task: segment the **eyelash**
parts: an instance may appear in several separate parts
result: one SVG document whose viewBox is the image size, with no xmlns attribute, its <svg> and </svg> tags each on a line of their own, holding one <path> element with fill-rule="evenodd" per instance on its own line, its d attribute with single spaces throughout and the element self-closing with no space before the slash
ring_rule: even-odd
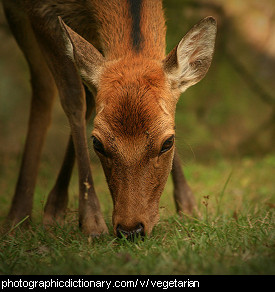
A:
<svg viewBox="0 0 275 292">
<path fill-rule="evenodd" d="M 160 154 L 162 154 L 170 150 L 174 144 L 174 135 L 173 135 L 167 139 L 163 144 L 161 149 Z"/>
<path fill-rule="evenodd" d="M 105 156 L 106 156 L 106 153 L 103 145 L 101 141 L 94 136 L 92 136 L 93 142 L 93 146 L 95 150 Z"/>
</svg>

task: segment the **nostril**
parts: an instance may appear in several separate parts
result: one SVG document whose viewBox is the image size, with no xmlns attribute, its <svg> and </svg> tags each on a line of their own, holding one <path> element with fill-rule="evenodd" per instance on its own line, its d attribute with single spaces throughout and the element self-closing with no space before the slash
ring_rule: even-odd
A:
<svg viewBox="0 0 275 292">
<path fill-rule="evenodd" d="M 139 236 L 143 236 L 145 235 L 144 230 L 144 226 L 142 223 L 138 223 L 133 229 L 123 228 L 119 223 L 116 229 L 117 235 L 119 238 L 123 238 L 124 237 L 128 239 L 129 240 L 134 240 L 134 238 Z"/>
<path fill-rule="evenodd" d="M 126 237 L 126 239 L 128 235 L 128 231 L 124 230 L 120 224 L 119 223 L 116 229 L 117 235 L 117 237 L 121 238 Z"/>
<path fill-rule="evenodd" d="M 144 233 L 144 225 L 141 223 L 139 223 L 136 227 L 135 233 L 140 235 L 142 236 L 146 235 Z"/>
</svg>

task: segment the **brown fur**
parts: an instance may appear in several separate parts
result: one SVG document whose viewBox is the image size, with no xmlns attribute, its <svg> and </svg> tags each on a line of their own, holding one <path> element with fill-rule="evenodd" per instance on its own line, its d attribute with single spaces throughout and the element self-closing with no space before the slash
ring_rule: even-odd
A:
<svg viewBox="0 0 275 292">
<path fill-rule="evenodd" d="M 165 99 L 168 99 L 169 94 L 168 85 L 162 70 L 161 64 L 154 61 L 150 61 L 137 58 L 138 59 L 124 59 L 106 68 L 102 75 L 99 93 L 97 97 L 97 104 L 104 108 L 103 114 L 105 119 L 109 119 L 109 124 L 112 125 L 112 131 L 119 131 L 124 137 L 145 134 L 153 124 L 155 133 L 150 133 L 150 135 L 157 135 L 157 128 L 162 126 L 162 122 L 159 113 L 164 111 L 161 106 L 161 102 L 165 103 Z"/>
<path fill-rule="evenodd" d="M 114 203 L 113 219 L 114 233 L 129 236 L 136 233 L 149 234 L 158 219 L 158 207 L 160 197 L 171 169 L 175 187 L 174 194 L 178 212 L 192 212 L 195 204 L 192 194 L 185 180 L 174 145 L 175 125 L 174 119 L 176 104 L 180 93 L 203 78 L 209 67 L 212 58 L 216 28 L 213 18 L 205 18 L 187 34 L 173 51 L 165 59 L 165 34 L 166 30 L 161 1 L 147 0 L 136 1 L 130 0 L 18 0 L 14 1 L 4 0 L 4 8 L 12 30 L 28 61 L 32 78 L 33 93 L 29 129 L 19 177 L 8 219 L 14 225 L 27 215 L 31 215 L 34 188 L 42 144 L 49 122 L 49 115 L 54 94 L 57 86 L 62 106 L 71 126 L 71 134 L 63 164 L 54 187 L 51 191 L 45 207 L 44 221 L 46 225 L 63 221 L 68 199 L 68 187 L 75 156 L 77 161 L 79 174 L 79 223 L 84 233 L 97 235 L 108 231 L 100 210 L 99 202 L 94 189 L 89 161 L 86 132 L 86 122 L 94 108 L 96 112 L 93 132 L 95 147 L 102 164 Z M 84 89 L 82 82 L 90 89 L 91 93 Z"/>
</svg>

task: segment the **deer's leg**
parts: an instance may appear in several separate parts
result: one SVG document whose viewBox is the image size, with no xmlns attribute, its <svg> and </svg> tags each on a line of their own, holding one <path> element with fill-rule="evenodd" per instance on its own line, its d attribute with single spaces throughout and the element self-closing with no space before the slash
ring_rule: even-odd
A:
<svg viewBox="0 0 275 292">
<path fill-rule="evenodd" d="M 75 154 L 72 136 L 70 135 L 64 159 L 55 184 L 53 188 L 49 194 L 44 210 L 44 215 L 43 222 L 45 226 L 52 225 L 56 223 L 62 224 L 64 219 L 68 201 L 68 189 L 71 176 L 75 160 Z M 89 120 L 90 117 L 95 105 L 94 103 L 94 99 L 91 93 L 85 87 L 87 109 L 86 112 L 86 120 Z"/>
<path fill-rule="evenodd" d="M 10 220 L 13 226 L 27 216 L 31 216 L 34 191 L 38 170 L 42 147 L 44 142 L 45 135 L 50 122 L 50 116 L 52 105 L 53 95 L 54 97 L 53 91 L 49 90 L 50 86 L 42 83 L 46 80 L 37 72 L 32 73 L 32 98 L 28 129 L 19 175 L 14 196 L 12 202 L 12 204 L 8 216 L 9 222 Z M 45 70 L 42 75 L 45 76 Z"/>
<path fill-rule="evenodd" d="M 45 15 L 36 15 L 40 12 L 37 10 L 31 12 L 33 27 L 37 38 L 43 51 L 54 77 L 57 85 L 62 106 L 68 118 L 70 125 L 78 168 L 79 180 L 79 224 L 83 232 L 87 234 L 98 235 L 107 232 L 107 228 L 100 209 L 99 201 L 96 195 L 93 183 L 88 150 L 86 132 L 86 121 L 85 117 L 86 111 L 86 106 L 84 88 L 73 63 L 66 54 L 66 49 L 63 41 L 62 32 L 58 22 L 56 16 L 52 17 L 52 20 L 44 20 Z M 47 27 L 44 26 L 47 22 Z"/>
<path fill-rule="evenodd" d="M 85 100 L 83 103 L 84 93 L 79 87 L 79 92 L 72 91 L 70 87 L 75 81 L 78 76 L 79 75 L 75 75 L 64 91 L 64 86 L 58 88 L 61 90 L 59 91 L 63 107 L 68 117 L 70 123 L 73 142 L 78 166 L 79 182 L 79 224 L 83 232 L 87 234 L 97 235 L 107 232 L 107 227 L 104 221 L 100 208 L 99 202 L 95 192 L 90 165 L 90 160 L 88 150 L 86 132 L 85 107 Z M 77 89 L 77 84 L 73 84 L 73 89 Z M 68 75 L 66 79 L 67 81 L 70 77 Z M 81 83 L 78 84 L 82 86 Z"/>
<path fill-rule="evenodd" d="M 14 9 L 13 5 L 17 5 L 12 1 L 6 1 L 4 4 L 5 12 L 12 31 L 27 60 L 30 69 L 32 96 L 27 136 L 25 142 L 24 150 L 18 179 L 10 210 L 8 216 L 7 221 L 8 225 L 15 225 L 27 216 L 31 216 L 33 201 L 34 190 L 37 176 L 41 152 L 46 132 L 50 122 L 52 105 L 56 92 L 56 88 L 54 80 L 42 55 L 34 36 L 33 32 L 26 16 L 22 13 L 17 14 L 20 9 Z"/>
<path fill-rule="evenodd" d="M 62 166 L 59 173 L 55 184 L 53 188 L 50 192 L 45 206 L 44 211 L 43 223 L 45 226 L 54 225 L 55 223 L 62 224 L 63 222 L 68 201 L 68 188 L 73 168 L 75 159 L 75 153 L 73 143 L 72 136 L 70 135 Z"/>
<path fill-rule="evenodd" d="M 192 192 L 187 182 L 183 172 L 182 170 L 180 158 L 177 151 L 176 149 L 172 167 L 172 177 L 174 185 L 174 198 L 176 206 L 177 212 L 179 213 L 184 212 L 182 213 L 192 214 L 195 208 L 196 210 L 196 205 L 194 197 Z"/>
</svg>

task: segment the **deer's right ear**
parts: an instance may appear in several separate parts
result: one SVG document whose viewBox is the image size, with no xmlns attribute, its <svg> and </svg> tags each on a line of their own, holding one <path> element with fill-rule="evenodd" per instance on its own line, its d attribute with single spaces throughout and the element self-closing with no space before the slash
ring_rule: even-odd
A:
<svg viewBox="0 0 275 292">
<path fill-rule="evenodd" d="M 97 88 L 99 83 L 99 78 L 103 67 L 105 62 L 104 58 L 100 52 L 91 44 L 82 37 L 75 32 L 68 26 L 64 23 L 60 16 L 58 17 L 62 30 L 62 32 L 65 43 L 67 54 L 74 63 L 79 73 L 85 84 L 89 87 Z"/>
</svg>

